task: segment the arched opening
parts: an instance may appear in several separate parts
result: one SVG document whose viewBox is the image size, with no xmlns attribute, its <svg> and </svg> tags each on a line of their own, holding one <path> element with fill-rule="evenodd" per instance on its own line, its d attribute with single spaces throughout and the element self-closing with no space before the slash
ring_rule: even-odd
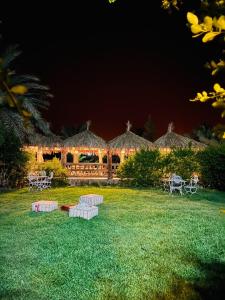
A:
<svg viewBox="0 0 225 300">
<path fill-rule="evenodd" d="M 99 158 L 96 154 L 90 153 L 81 153 L 79 157 L 79 163 L 99 163 Z"/>
<path fill-rule="evenodd" d="M 69 152 L 68 154 L 67 152 L 66 158 L 66 162 L 69 163 L 73 163 L 73 154 Z"/>
<path fill-rule="evenodd" d="M 112 156 L 112 163 L 120 163 L 120 159 L 119 155 L 115 154 L 113 155 Z"/>
<path fill-rule="evenodd" d="M 108 160 L 107 155 L 104 155 L 102 159 L 102 162 L 106 164 Z"/>
<path fill-rule="evenodd" d="M 44 161 L 48 161 L 53 159 L 55 157 L 60 160 L 61 160 L 61 152 L 52 152 L 50 153 L 44 153 L 43 155 L 43 159 Z"/>
</svg>

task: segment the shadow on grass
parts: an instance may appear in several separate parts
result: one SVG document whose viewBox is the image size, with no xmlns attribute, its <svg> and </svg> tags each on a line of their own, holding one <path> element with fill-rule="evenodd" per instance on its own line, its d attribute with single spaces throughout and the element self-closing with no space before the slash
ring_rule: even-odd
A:
<svg viewBox="0 0 225 300">
<path fill-rule="evenodd" d="M 35 292 L 31 290 L 27 289 L 22 289 L 23 288 L 19 289 L 12 289 L 6 290 L 2 293 L 0 294 L 0 298 L 1 300 L 18 299 L 42 299 L 44 300 L 44 298 L 43 298 Z M 45 299 L 47 299 L 46 297 Z"/>
<path fill-rule="evenodd" d="M 175 279 L 172 287 L 166 294 L 162 295 L 157 295 L 155 299 L 158 300 L 202 300 L 220 300 L 225 299 L 225 263 L 220 263 L 216 262 L 208 263 L 198 262 L 199 268 L 202 274 L 201 278 L 199 278 L 194 281 L 189 282 L 188 280 L 179 279 Z M 152 299 L 146 297 L 145 299 Z"/>
<path fill-rule="evenodd" d="M 198 201 L 203 200 L 212 202 L 217 203 L 221 203 L 225 204 L 225 192 L 223 192 L 215 190 L 203 190 L 195 194 L 187 196 L 190 199 Z"/>
</svg>

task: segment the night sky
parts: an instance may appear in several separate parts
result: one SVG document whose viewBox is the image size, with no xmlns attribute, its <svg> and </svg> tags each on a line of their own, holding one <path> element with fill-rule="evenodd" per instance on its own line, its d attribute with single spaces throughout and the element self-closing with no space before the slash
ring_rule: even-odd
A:
<svg viewBox="0 0 225 300">
<path fill-rule="evenodd" d="M 3 39 L 1 43 L 8 44 L 19 44 L 23 53 L 17 60 L 17 72 L 38 75 L 44 84 L 48 85 L 54 95 L 49 110 L 43 114 L 51 124 L 53 130 L 57 131 L 64 125 L 68 126 L 81 123 L 87 120 L 92 120 L 92 130 L 107 140 L 112 138 L 124 131 L 128 118 L 136 129 L 142 127 L 150 114 L 156 126 L 158 137 L 165 132 L 170 121 L 175 122 L 175 131 L 179 133 L 188 133 L 195 127 L 205 122 L 214 125 L 220 121 L 220 112 L 211 108 L 210 104 L 192 103 L 188 101 L 198 91 L 209 90 L 213 83 L 208 71 L 204 69 L 204 64 L 211 55 L 212 46 L 201 44 L 200 40 L 193 40 L 187 27 L 185 17 L 180 13 L 169 14 L 160 8 L 160 1 L 143 1 L 119 0 L 113 5 L 109 5 L 106 0 L 73 1 L 74 7 L 66 1 L 49 6 L 38 1 L 11 3 L 5 9 L 1 9 L 1 31 Z"/>
</svg>

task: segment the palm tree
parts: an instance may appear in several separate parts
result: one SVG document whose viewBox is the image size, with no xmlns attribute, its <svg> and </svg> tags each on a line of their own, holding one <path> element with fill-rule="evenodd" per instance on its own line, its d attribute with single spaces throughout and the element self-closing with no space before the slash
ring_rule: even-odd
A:
<svg viewBox="0 0 225 300">
<path fill-rule="evenodd" d="M 51 134 L 48 123 L 43 119 L 39 110 L 42 109 L 46 109 L 49 105 L 48 98 L 53 96 L 48 92 L 49 88 L 41 84 L 38 77 L 30 75 L 17 75 L 15 71 L 11 66 L 16 58 L 22 53 L 18 50 L 18 46 L 10 46 L 0 57 L 0 119 L 5 128 L 9 130 L 13 130 L 16 135 L 21 139 L 22 139 L 36 128 L 37 129 L 45 134 Z"/>
</svg>

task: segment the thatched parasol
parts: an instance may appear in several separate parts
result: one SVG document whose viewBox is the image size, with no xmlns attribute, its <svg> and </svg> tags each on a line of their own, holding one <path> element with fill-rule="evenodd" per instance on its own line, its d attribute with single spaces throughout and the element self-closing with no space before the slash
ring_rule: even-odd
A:
<svg viewBox="0 0 225 300">
<path fill-rule="evenodd" d="M 90 125 L 90 121 L 88 121 L 87 124 L 87 129 L 84 131 L 74 135 L 74 136 L 67 138 L 64 142 L 64 146 L 66 147 L 83 148 L 81 147 L 88 148 L 99 148 L 103 149 L 107 147 L 107 145 L 105 141 L 100 137 L 96 135 L 91 131 L 89 129 Z"/>
<path fill-rule="evenodd" d="M 206 146 L 205 144 L 198 142 L 193 139 L 180 135 L 174 132 L 173 131 L 174 127 L 172 121 L 170 124 L 169 122 L 167 133 L 162 136 L 155 141 L 154 143 L 157 147 L 162 148 L 188 148 L 186 147 L 195 148 L 199 148 L 197 149 L 203 148 Z"/>
<path fill-rule="evenodd" d="M 53 134 L 48 136 L 45 136 L 38 133 L 34 133 L 28 137 L 28 146 L 32 146 L 47 147 L 51 148 L 54 147 L 61 147 L 62 145 L 62 139 L 58 136 Z"/>
<path fill-rule="evenodd" d="M 137 135 L 130 131 L 132 125 L 128 120 L 127 124 L 127 128 L 126 132 L 117 137 L 110 141 L 109 140 L 109 145 L 111 149 L 115 149 L 119 150 L 123 149 L 127 150 L 132 149 L 138 150 L 143 148 L 148 149 L 154 149 L 155 147 L 153 143 Z"/>
</svg>

